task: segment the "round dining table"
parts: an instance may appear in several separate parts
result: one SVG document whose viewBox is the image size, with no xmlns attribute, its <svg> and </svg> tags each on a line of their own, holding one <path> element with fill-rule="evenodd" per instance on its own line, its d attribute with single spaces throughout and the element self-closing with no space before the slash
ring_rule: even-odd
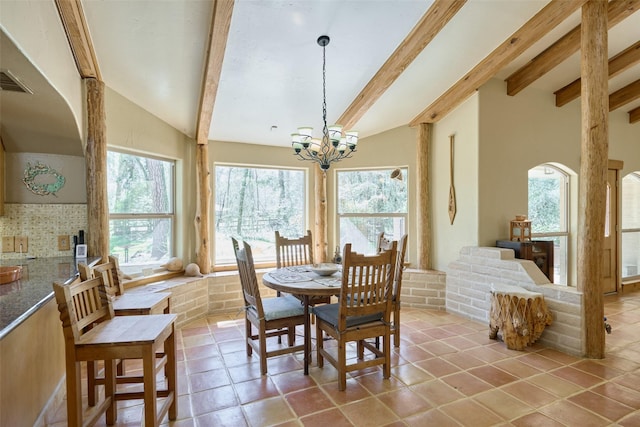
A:
<svg viewBox="0 0 640 427">
<path fill-rule="evenodd" d="M 319 297 L 323 297 L 339 295 L 341 286 L 341 271 L 329 276 L 321 276 L 312 272 L 308 266 L 297 266 L 278 269 L 268 272 L 263 275 L 263 284 L 267 287 L 282 292 L 291 294 L 300 298 L 304 308 L 304 374 L 308 376 L 308 368 L 310 361 L 311 346 L 310 317 L 309 306 L 313 304 L 313 299 Z"/>
</svg>

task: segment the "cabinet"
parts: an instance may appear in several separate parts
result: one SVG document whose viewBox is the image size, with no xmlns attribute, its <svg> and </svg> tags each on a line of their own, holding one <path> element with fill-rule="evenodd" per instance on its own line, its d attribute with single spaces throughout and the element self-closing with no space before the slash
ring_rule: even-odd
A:
<svg viewBox="0 0 640 427">
<path fill-rule="evenodd" d="M 547 277 L 553 283 L 553 255 L 554 245 L 553 241 L 533 240 L 535 241 L 524 241 L 496 240 L 496 247 L 513 249 L 516 258 L 521 259 L 530 260 L 534 262 Z"/>
</svg>

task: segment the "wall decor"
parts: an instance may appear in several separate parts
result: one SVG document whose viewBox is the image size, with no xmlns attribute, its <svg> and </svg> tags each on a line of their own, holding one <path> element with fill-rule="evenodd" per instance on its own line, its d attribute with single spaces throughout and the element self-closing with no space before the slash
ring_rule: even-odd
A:
<svg viewBox="0 0 640 427">
<path fill-rule="evenodd" d="M 38 162 L 34 165 L 28 162 L 24 172 L 23 182 L 32 193 L 43 196 L 50 195 L 56 196 L 56 193 L 65 185 L 65 177 L 49 166 Z M 41 176 L 50 175 L 55 178 L 55 182 L 42 182 Z"/>
<path fill-rule="evenodd" d="M 449 138 L 450 138 L 450 186 L 449 197 L 448 210 L 450 219 L 450 223 L 453 224 L 457 209 L 456 208 L 456 201 L 454 183 L 454 142 L 455 134 L 451 134 Z"/>
</svg>

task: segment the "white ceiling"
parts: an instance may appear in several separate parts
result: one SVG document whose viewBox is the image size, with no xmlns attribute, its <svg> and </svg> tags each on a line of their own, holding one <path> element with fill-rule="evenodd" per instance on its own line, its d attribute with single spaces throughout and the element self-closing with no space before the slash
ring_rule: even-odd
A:
<svg viewBox="0 0 640 427">
<path fill-rule="evenodd" d="M 236 0 L 208 139 L 288 146 L 291 134 L 298 126 L 311 125 L 319 133 L 322 115 L 322 48 L 315 43 L 318 36 L 325 34 L 332 38 L 327 48 L 327 119 L 330 124 L 340 116 L 429 8 L 433 1 L 415 0 Z M 129 0 L 113 1 L 81 0 L 102 77 L 106 85 L 191 137 L 195 134 L 213 2 L 209 0 Z M 546 0 L 470 0 L 358 122 L 355 127 L 365 137 L 408 123 L 547 4 Z M 523 91 L 542 89 L 551 93 L 580 76 L 579 52 Z M 579 23 L 581 15 L 578 11 L 497 75 L 504 79 Z M 638 11 L 609 32 L 610 57 L 640 40 L 640 15 Z M 640 66 L 636 66 L 610 81 L 611 90 L 616 90 L 640 78 Z M 7 95 L 1 93 L 3 132 L 7 127 Z M 639 100 L 623 107 L 627 111 L 640 105 Z M 4 68 L 5 51 L 0 52 Z"/>
</svg>

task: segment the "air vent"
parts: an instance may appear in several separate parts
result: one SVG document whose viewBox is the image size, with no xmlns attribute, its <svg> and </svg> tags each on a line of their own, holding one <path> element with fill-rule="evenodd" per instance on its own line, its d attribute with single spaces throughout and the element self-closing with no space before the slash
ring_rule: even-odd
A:
<svg viewBox="0 0 640 427">
<path fill-rule="evenodd" d="M 25 85 L 16 77 L 8 70 L 0 70 L 0 88 L 4 91 L 21 92 L 26 93 L 33 94 L 33 91 Z"/>
</svg>

